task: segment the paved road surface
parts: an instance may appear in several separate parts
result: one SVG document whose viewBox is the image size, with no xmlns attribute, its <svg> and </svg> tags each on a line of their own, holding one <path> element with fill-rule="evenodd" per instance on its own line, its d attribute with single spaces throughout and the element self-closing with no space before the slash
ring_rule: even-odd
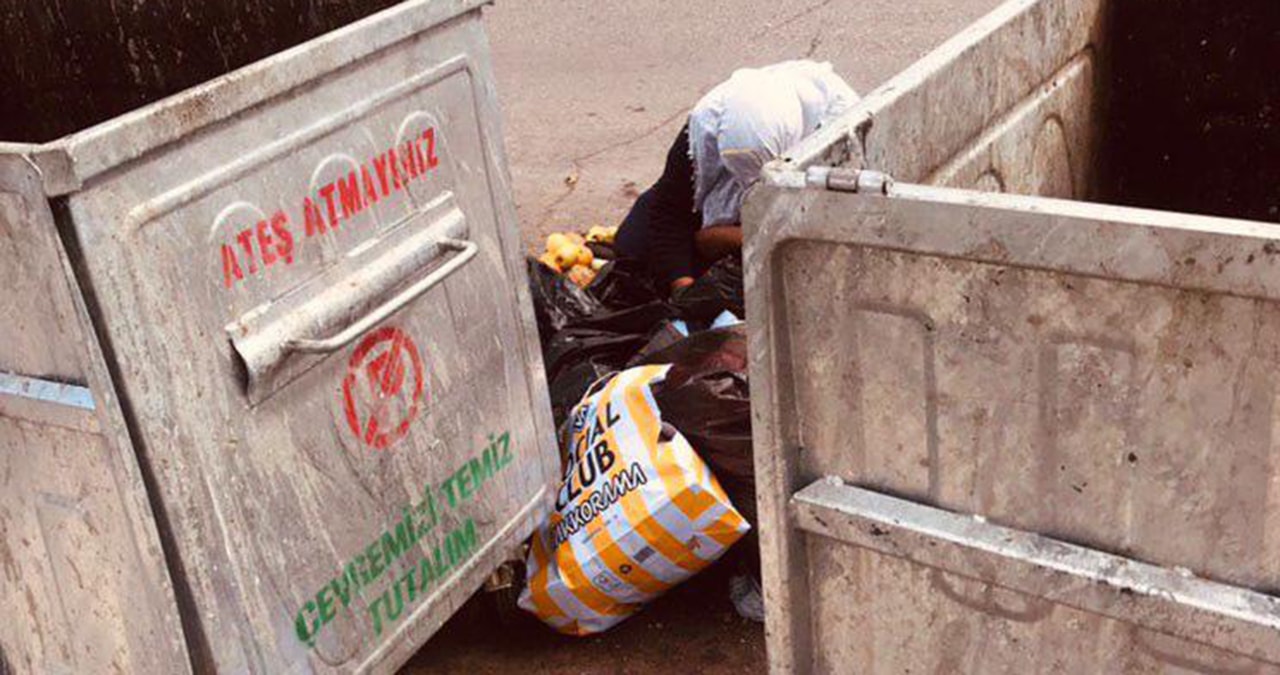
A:
<svg viewBox="0 0 1280 675">
<path fill-rule="evenodd" d="M 527 243 L 554 229 L 583 228 L 595 223 L 617 224 L 638 190 L 644 190 L 659 175 L 663 158 L 688 109 L 704 93 L 739 67 L 804 57 L 830 61 L 858 92 L 867 92 L 997 5 L 995 0 L 719 0 L 501 0 L 486 12 L 505 121 L 505 134 L 523 232 Z"/>
</svg>

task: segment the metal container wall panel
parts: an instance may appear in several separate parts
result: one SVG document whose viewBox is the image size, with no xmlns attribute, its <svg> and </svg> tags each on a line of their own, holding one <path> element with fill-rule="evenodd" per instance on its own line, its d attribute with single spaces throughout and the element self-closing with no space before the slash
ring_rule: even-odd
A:
<svg viewBox="0 0 1280 675">
<path fill-rule="evenodd" d="M 121 469 L 119 463 L 134 461 L 130 452 L 118 454 L 101 432 L 93 408 L 0 393 L 0 475 L 5 476 L 0 512 L 4 574 L 0 592 L 0 610 L 9 619 L 0 630 L 0 653 L 11 672 L 185 672 L 188 666 L 176 610 L 149 516 L 141 521 L 143 542 L 130 518 L 150 515 L 144 503 L 129 502 L 143 495 L 136 467 Z M 88 406 L 94 405 L 87 389 L 62 384 L 62 393 L 81 394 Z M 0 376 L 0 385 L 14 383 L 8 376 Z"/>
<path fill-rule="evenodd" d="M 0 371 L 61 382 L 85 383 L 83 358 L 74 337 L 82 331 L 71 298 L 51 214 L 35 171 L 15 156 L 1 159 L 0 170 L 6 183 L 0 191 L 0 289 L 0 314 L 7 318 L 0 330 Z"/>
<path fill-rule="evenodd" d="M 859 484 L 1032 531 L 1246 585 L 1280 588 L 1280 528 L 1267 526 L 1270 495 L 1280 467 L 1280 450 L 1272 442 L 1276 389 L 1271 373 L 1280 358 L 1280 314 L 1274 301 L 1004 265 L 865 247 L 795 242 L 780 257 L 795 371 L 797 422 L 811 452 L 801 466 L 808 475 L 857 477 Z M 1054 246 L 1088 246 L 1095 233 L 1083 228 L 1078 238 L 1063 234 Z M 986 244 L 995 249 L 1007 242 L 994 236 Z"/>
<path fill-rule="evenodd" d="M 196 669 L 238 672 L 387 672 L 409 657 L 522 542 L 549 505 L 558 459 L 506 168 L 479 3 L 414 0 L 128 115 L 39 148 L 18 148 L 41 168 L 46 194 L 62 195 L 58 210 L 144 466 L 149 472 L 179 598 L 187 615 L 185 637 Z"/>
<path fill-rule="evenodd" d="M 889 197 L 767 187 L 753 196 L 747 217 L 756 225 L 747 263 L 755 374 L 756 441 L 773 665 L 777 671 L 1149 672 L 1222 671 L 1276 672 L 1280 650 L 1280 600 L 1265 593 L 1280 586 L 1280 452 L 1274 443 L 1280 340 L 1275 339 L 1280 267 L 1265 225 L 1075 203 L 899 185 Z M 1101 572 L 1095 581 L 1080 575 L 1067 588 L 1106 582 L 1113 595 L 1083 604 L 1050 586 L 1004 587 L 1017 560 L 997 555 L 980 564 L 961 557 L 926 563 L 908 550 L 867 550 L 828 529 L 838 512 L 807 507 L 792 494 L 825 475 L 947 512 L 973 514 L 1014 531 L 1105 552 L 1108 571 L 1143 561 L 1166 571 L 1158 584 L 1128 587 Z M 1249 616 L 1236 638 L 1230 631 L 1170 635 L 1152 624 L 1192 607 L 1209 613 L 1174 626 L 1188 631 L 1228 617 Z M 1185 601 L 1175 569 L 1213 585 L 1208 600 Z M 1170 602 L 1146 615 L 1115 617 L 1134 595 Z M 909 532 L 941 545 L 928 527 Z M 871 525 L 871 535 L 888 537 L 893 527 Z"/>
<path fill-rule="evenodd" d="M 1071 166 L 1091 170 L 1083 161 L 1092 158 L 1097 131 L 1093 123 L 1098 112 L 1094 94 L 1101 62 L 1105 57 L 1109 9 L 1104 0 L 1012 0 L 1005 3 L 872 92 L 847 114 L 788 151 L 785 167 L 802 170 L 814 165 L 868 168 L 890 174 L 899 181 L 930 183 L 950 177 L 960 161 L 973 162 L 987 159 L 983 153 L 1011 127 L 1026 124 L 1026 107 L 1049 108 L 1063 116 L 1058 122 L 1071 155 Z M 1003 142 L 990 159 L 998 165 L 981 167 L 1000 173 L 1008 192 L 1021 181 L 1036 180 L 1036 173 L 1021 170 L 1032 161 L 1030 144 Z M 1039 129 L 1009 129 L 1010 137 Z"/>
<path fill-rule="evenodd" d="M 0 672 L 189 672 L 189 665 L 177 609 L 142 477 L 103 360 L 48 208 L 37 171 L 18 157 L 0 157 L 0 283 L 5 321 L 0 326 L 0 617 Z"/>
<path fill-rule="evenodd" d="M 1106 50 L 1105 33 L 1108 3 L 1101 0 L 1014 0 L 1003 5 L 867 97 L 866 105 L 869 121 L 859 129 L 863 166 L 890 174 L 900 181 L 923 182 L 976 138 L 998 126 L 998 120 L 1054 83 L 1073 62 L 1081 60 L 1096 62 Z M 1077 101 L 1080 107 L 1071 111 L 1074 118 L 1088 115 L 1093 101 Z"/>
<path fill-rule="evenodd" d="M 1101 119 L 1097 97 L 1097 60 L 1091 51 L 1077 56 L 1008 113 L 994 121 L 989 128 L 922 180 L 923 184 L 1067 199 L 1087 199 L 1095 193 L 1098 171 Z"/>
</svg>

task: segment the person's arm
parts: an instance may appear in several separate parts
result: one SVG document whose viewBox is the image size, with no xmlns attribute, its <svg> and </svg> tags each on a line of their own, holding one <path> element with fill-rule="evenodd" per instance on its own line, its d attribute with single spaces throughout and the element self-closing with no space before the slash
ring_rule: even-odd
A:
<svg viewBox="0 0 1280 675">
<path fill-rule="evenodd" d="M 700 224 L 698 216 L 693 209 L 694 194 L 692 161 L 689 156 L 688 130 L 686 126 L 680 133 L 669 151 L 664 172 L 652 190 L 651 213 L 652 240 L 650 254 L 653 273 L 660 284 L 673 291 L 693 283 L 695 247 L 695 235 Z"/>
<path fill-rule="evenodd" d="M 743 243 L 742 227 L 738 224 L 714 225 L 703 229 L 695 235 L 695 246 L 700 259 L 713 262 L 741 251 Z"/>
</svg>

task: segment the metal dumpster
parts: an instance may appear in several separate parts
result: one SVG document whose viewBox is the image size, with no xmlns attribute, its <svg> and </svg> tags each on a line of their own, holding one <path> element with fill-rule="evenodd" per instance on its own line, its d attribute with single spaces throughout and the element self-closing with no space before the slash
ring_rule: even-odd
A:
<svg viewBox="0 0 1280 675">
<path fill-rule="evenodd" d="M 478 0 L 345 3 L 341 11 L 310 3 L 302 19 L 288 17 L 284 3 L 209 3 L 157 21 L 152 2 L 113 9 L 113 16 L 142 11 L 157 37 L 132 35 L 118 51 L 83 50 L 70 67 L 20 68 L 3 123 L 15 142 L 0 144 L 0 361 L 0 580 L 0 672 L 388 672 L 409 657 L 525 538 L 548 506 L 559 465 L 502 144 L 498 110 Z M 212 56 L 164 29 L 207 11 L 249 13 L 205 28 L 220 42 Z M 122 80 L 94 77 L 93 55 L 132 55 Z M 62 129 L 45 117 L 70 104 L 66 119 L 93 122 L 87 129 Z M 254 36 L 254 27 L 289 18 L 302 26 Z M 217 77 L 187 89 L 193 73 L 214 63 Z M 86 31 L 69 31 L 53 45 L 91 39 Z M 73 92 L 95 84 L 115 92 Z M 132 95 L 146 105 L 121 111 Z"/>
<path fill-rule="evenodd" d="M 1280 358 L 1280 229 L 1271 224 L 1099 203 L 1103 200 L 1160 208 L 1224 183 L 1217 172 L 1245 156 L 1210 157 L 1186 185 L 1167 167 L 1211 129 L 1165 139 L 1165 156 L 1149 166 L 1142 184 L 1168 184 L 1164 204 L 1116 196 L 1117 167 L 1130 162 L 1141 127 L 1117 134 L 1116 98 L 1130 94 L 1122 69 L 1136 36 L 1121 11 L 1138 0 L 1017 0 L 1009 2 L 867 97 L 855 110 L 767 168 L 765 181 L 748 196 L 746 275 L 770 665 L 774 673 L 1280 672 L 1280 444 L 1276 444 Z M 1175 116 L 1193 88 L 1155 99 L 1146 124 L 1158 127 Z M 1141 46 L 1152 59 L 1171 59 L 1175 44 Z M 1239 63 L 1257 78 L 1274 78 L 1262 63 Z M 1254 214 L 1245 204 L 1217 204 L 1226 214 Z M 1254 135 L 1251 144 L 1266 148 L 1275 138 Z M 1197 3 L 1172 2 L 1162 11 L 1175 12 Z"/>
</svg>

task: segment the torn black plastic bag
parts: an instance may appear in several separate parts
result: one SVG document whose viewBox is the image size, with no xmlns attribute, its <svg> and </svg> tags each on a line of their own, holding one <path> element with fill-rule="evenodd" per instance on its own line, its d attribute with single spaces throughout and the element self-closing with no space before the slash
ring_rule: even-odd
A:
<svg viewBox="0 0 1280 675">
<path fill-rule="evenodd" d="M 755 522 L 755 481 L 751 426 L 747 347 L 745 325 L 740 325 L 700 332 L 664 348 L 639 355 L 632 365 L 671 364 L 672 368 L 664 381 L 653 394 L 665 420 L 675 426 L 712 469 L 735 505 L 749 521 Z"/>
<path fill-rule="evenodd" d="M 604 309 L 602 304 L 585 291 L 532 258 L 527 258 L 528 279 L 541 341 L 545 346 L 555 332 L 560 330 L 574 321 L 591 315 Z"/>
<path fill-rule="evenodd" d="M 663 296 L 659 294 L 651 276 L 647 272 L 643 263 L 632 259 L 619 259 L 611 262 L 604 267 L 587 289 L 591 297 L 606 307 L 613 309 L 623 309 L 662 300 Z"/>
<path fill-rule="evenodd" d="M 626 264 L 612 263 L 606 266 L 594 282 L 584 291 L 536 261 L 530 261 L 529 274 L 555 420 L 557 427 L 595 381 L 608 374 L 620 370 L 648 341 L 653 330 L 673 314 L 671 307 L 657 298 L 651 287 Z"/>
<path fill-rule="evenodd" d="M 742 262 L 739 256 L 729 256 L 715 263 L 690 286 L 673 294 L 672 301 L 677 317 L 700 327 L 707 326 L 726 310 L 741 319 L 745 319 L 744 287 Z"/>
</svg>

